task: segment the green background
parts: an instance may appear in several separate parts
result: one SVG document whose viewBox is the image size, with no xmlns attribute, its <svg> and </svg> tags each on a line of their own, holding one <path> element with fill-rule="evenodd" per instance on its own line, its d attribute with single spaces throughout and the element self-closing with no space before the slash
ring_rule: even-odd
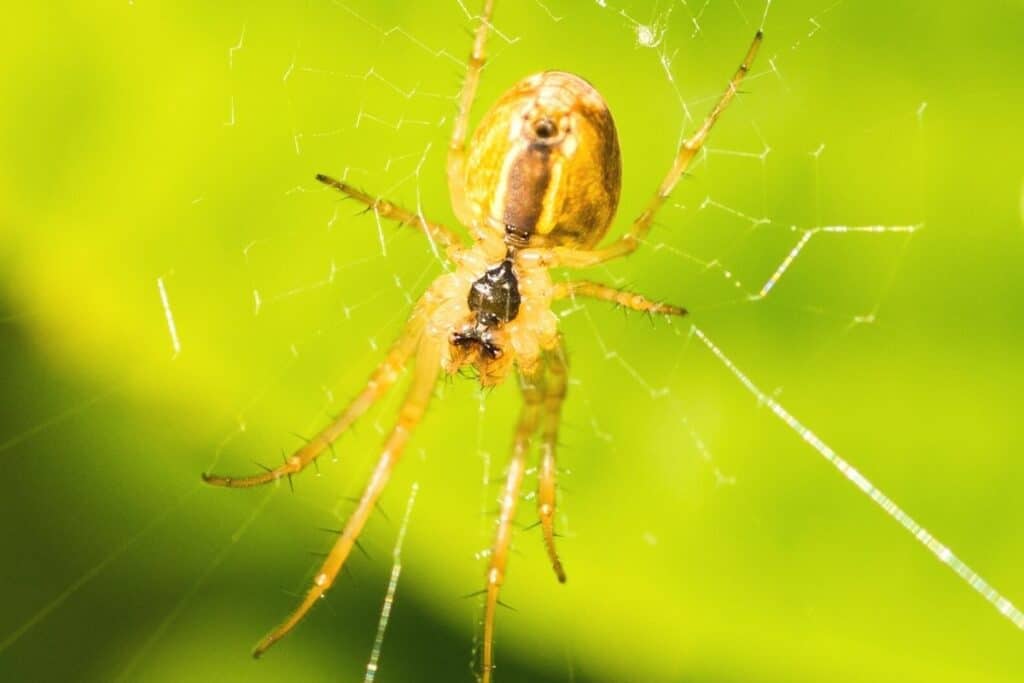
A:
<svg viewBox="0 0 1024 683">
<path fill-rule="evenodd" d="M 473 24 L 456 2 L 126 3 L 20 3 L 6 12 L 0 50 L 0 466 L 6 478 L 0 500 L 0 678 L 7 680 L 360 680 L 371 648 L 401 515 L 413 481 L 420 485 L 403 552 L 403 574 L 382 655 L 380 681 L 469 680 L 479 603 L 459 597 L 479 589 L 498 484 L 483 485 L 485 460 L 499 481 L 518 404 L 513 382 L 484 396 L 468 379 L 445 383 L 382 502 L 364 537 L 367 552 L 299 629 L 257 663 L 250 646 L 291 608 L 331 538 L 316 528 L 342 523 L 396 409 L 398 392 L 337 445 L 338 460 L 295 478 L 295 489 L 221 491 L 198 482 L 203 470 L 246 472 L 296 446 L 357 390 L 438 266 L 420 235 L 377 223 L 311 180 L 317 171 L 338 175 L 453 224 L 444 182 L 444 150 Z M 765 47 L 749 81 L 637 256 L 588 275 L 690 307 L 689 321 L 652 321 L 596 303 L 561 307 L 573 374 L 562 446 L 561 547 L 570 582 L 556 584 L 535 531 L 519 531 L 498 623 L 498 681 L 1012 681 L 1024 670 L 1024 636 L 840 475 L 752 395 L 689 331 L 696 324 L 731 360 L 1008 596 L 1024 603 L 1020 397 L 1024 240 L 1020 3 L 777 2 L 768 11 Z M 517 78 L 545 67 L 578 71 L 601 89 L 617 118 L 625 164 L 620 226 L 638 212 L 670 162 L 688 108 L 701 117 L 738 62 L 764 10 L 762 3 L 499 2 L 491 54 L 474 117 Z M 806 228 L 924 224 L 916 234 L 817 234 L 767 298 L 750 301 Z M 157 287 L 165 284 L 182 348 L 175 356 Z M 638 46 L 636 22 L 654 27 L 655 47 Z M 533 521 L 529 499 L 519 521 Z"/>
</svg>

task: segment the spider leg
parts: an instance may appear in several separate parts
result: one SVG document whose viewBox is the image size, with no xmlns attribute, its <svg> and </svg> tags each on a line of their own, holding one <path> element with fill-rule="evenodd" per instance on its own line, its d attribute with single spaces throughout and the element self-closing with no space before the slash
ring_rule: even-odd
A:
<svg viewBox="0 0 1024 683">
<path fill-rule="evenodd" d="M 470 113 L 486 58 L 485 47 L 493 13 L 494 0 L 484 0 L 479 24 L 476 30 L 472 49 L 462 87 L 458 100 L 458 111 L 449 145 L 447 164 L 447 173 L 450 196 L 454 213 L 461 223 L 468 226 L 473 226 L 473 218 L 464 192 L 466 152 L 466 138 L 468 133 Z"/>
<path fill-rule="evenodd" d="M 531 438 L 537 427 L 541 404 L 543 400 L 542 387 L 535 381 L 540 378 L 521 375 L 520 382 L 524 403 L 514 437 L 512 453 L 508 467 L 505 486 L 501 498 L 501 505 L 486 578 L 486 588 L 481 679 L 483 683 L 490 683 L 493 666 L 493 641 L 495 616 L 500 590 L 504 579 L 516 510 L 525 471 L 526 457 Z"/>
<path fill-rule="evenodd" d="M 395 466 L 399 461 L 412 431 L 422 418 L 432 396 L 440 368 L 440 342 L 428 336 L 420 345 L 417 355 L 414 376 L 396 423 L 386 441 L 377 464 L 362 496 L 340 535 L 320 568 L 300 605 L 276 628 L 265 636 L 253 650 L 254 657 L 258 657 L 295 627 L 332 585 L 347 558 L 386 485 Z"/>
<path fill-rule="evenodd" d="M 555 247 L 554 252 L 558 265 L 568 267 L 587 267 L 633 253 L 649 232 L 655 217 L 702 146 L 715 123 L 734 98 L 742 81 L 749 71 L 762 41 L 763 33 L 758 30 L 741 64 L 729 82 L 725 90 L 698 130 L 680 146 L 674 162 L 654 195 L 626 233 L 618 240 L 603 248 L 592 250 L 578 250 L 567 247 Z"/>
<path fill-rule="evenodd" d="M 567 392 L 567 367 L 564 355 L 564 348 L 560 342 L 556 350 L 547 354 L 547 371 L 544 394 L 543 412 L 540 425 L 541 441 L 541 454 L 538 478 L 538 513 L 546 549 L 553 569 L 560 583 L 565 583 L 566 576 L 555 546 L 554 518 L 556 501 L 556 450 L 562 406 Z"/>
<path fill-rule="evenodd" d="M 685 308 L 659 302 L 652 301 L 641 295 L 601 284 L 588 281 L 571 281 L 558 283 L 554 286 L 553 299 L 574 298 L 578 296 L 583 296 L 612 302 L 619 306 L 646 313 L 682 316 L 688 314 Z"/>
<path fill-rule="evenodd" d="M 323 174 L 317 174 L 316 179 L 321 182 L 364 204 L 382 218 L 396 221 L 403 226 L 418 226 L 432 243 L 436 244 L 447 250 L 453 247 L 458 247 L 462 245 L 462 240 L 458 234 L 446 226 L 428 220 L 420 214 L 412 212 L 385 199 L 373 196 L 352 186 L 344 181 L 338 180 Z"/>
<path fill-rule="evenodd" d="M 394 384 L 420 339 L 431 306 L 421 299 L 400 337 L 395 342 L 383 362 L 374 370 L 362 392 L 324 429 L 285 460 L 284 464 L 256 475 L 238 477 L 202 473 L 203 480 L 212 485 L 234 488 L 247 488 L 272 482 L 299 472 L 315 460 L 328 448 Z"/>
</svg>

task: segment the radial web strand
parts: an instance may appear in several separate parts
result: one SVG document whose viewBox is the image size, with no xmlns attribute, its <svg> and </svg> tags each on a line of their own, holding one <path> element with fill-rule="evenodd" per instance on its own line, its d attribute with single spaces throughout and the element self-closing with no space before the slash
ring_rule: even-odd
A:
<svg viewBox="0 0 1024 683">
<path fill-rule="evenodd" d="M 402 568 L 401 555 L 403 545 L 411 514 L 419 488 L 419 484 L 413 482 L 392 555 L 393 562 L 386 594 L 383 604 L 371 654 L 368 662 L 364 679 L 364 683 L 370 683 L 374 681 L 379 668 L 379 661 L 386 630 L 390 617 Z"/>
<path fill-rule="evenodd" d="M 760 403 L 768 406 L 772 412 L 859 489 L 910 533 L 915 539 L 933 553 L 940 562 L 945 565 L 994 607 L 1000 613 L 1020 629 L 1024 629 L 1024 613 L 994 588 L 980 575 L 965 563 L 948 547 L 924 528 L 890 498 L 836 452 L 816 434 L 801 423 L 777 401 L 763 391 L 745 374 L 695 325 L 690 330 Z"/>
</svg>

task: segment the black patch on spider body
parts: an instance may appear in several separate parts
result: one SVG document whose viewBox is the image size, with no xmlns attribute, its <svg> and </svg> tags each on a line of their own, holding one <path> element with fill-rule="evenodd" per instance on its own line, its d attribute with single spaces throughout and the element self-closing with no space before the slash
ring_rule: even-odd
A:
<svg viewBox="0 0 1024 683">
<path fill-rule="evenodd" d="M 499 324 L 513 320 L 518 314 L 521 300 L 518 288 L 518 283 L 511 260 L 507 258 L 496 266 L 488 270 L 471 286 L 467 302 L 469 307 L 477 316 L 478 322 L 488 327 L 495 327 Z"/>
<path fill-rule="evenodd" d="M 463 347 L 479 345 L 483 354 L 492 360 L 502 356 L 502 350 L 493 340 L 493 330 L 501 325 L 514 319 L 518 314 L 521 302 L 517 278 L 510 258 L 506 258 L 496 266 L 487 270 L 481 277 L 472 284 L 467 299 L 468 308 L 476 315 L 475 325 L 469 325 L 452 335 L 451 342 L 454 346 Z"/>
<path fill-rule="evenodd" d="M 542 139 L 533 140 L 526 148 L 512 163 L 507 180 L 507 197 L 504 215 L 507 233 L 514 239 L 511 243 L 525 245 L 536 228 L 545 207 L 544 201 L 551 178 L 551 159 L 552 143 L 547 138 L 551 135 L 544 135 Z M 543 126 L 552 124 L 546 119 L 539 124 L 540 128 L 537 135 L 549 129 Z"/>
</svg>

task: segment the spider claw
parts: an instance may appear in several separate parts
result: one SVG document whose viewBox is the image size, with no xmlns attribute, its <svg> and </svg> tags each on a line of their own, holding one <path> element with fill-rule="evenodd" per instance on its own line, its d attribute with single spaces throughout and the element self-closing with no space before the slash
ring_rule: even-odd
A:
<svg viewBox="0 0 1024 683">
<path fill-rule="evenodd" d="M 487 593 L 487 589 L 482 589 L 477 591 L 475 591 L 464 595 L 458 596 L 462 599 L 468 599 L 481 596 Z"/>
</svg>

